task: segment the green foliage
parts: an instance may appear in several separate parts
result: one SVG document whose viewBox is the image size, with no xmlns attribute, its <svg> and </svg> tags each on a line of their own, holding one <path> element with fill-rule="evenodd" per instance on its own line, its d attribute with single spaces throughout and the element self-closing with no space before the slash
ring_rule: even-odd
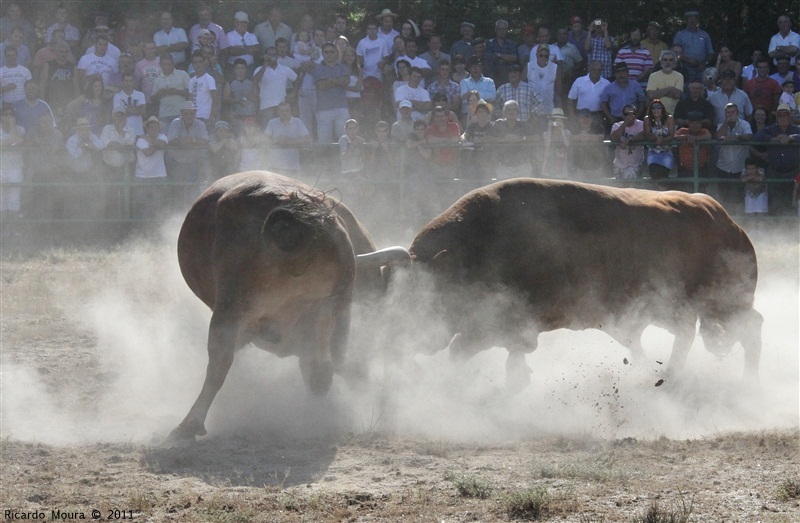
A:
<svg viewBox="0 0 800 523">
<path fill-rule="evenodd" d="M 534 520 L 540 519 L 544 514 L 551 499 L 551 497 L 546 487 L 541 486 L 513 492 L 506 495 L 504 501 L 508 515 L 512 518 Z"/>
<path fill-rule="evenodd" d="M 485 499 L 491 494 L 492 487 L 489 481 L 467 474 L 452 474 L 448 473 L 445 478 L 453 484 L 461 496 L 465 497 Z"/>
<path fill-rule="evenodd" d="M 788 501 L 800 498 L 800 481 L 792 479 L 788 479 L 779 483 L 775 490 L 775 497 L 780 501 Z"/>
<path fill-rule="evenodd" d="M 646 513 L 633 519 L 633 523 L 689 523 L 695 521 L 691 516 L 693 509 L 693 504 L 691 501 L 687 503 L 683 498 L 680 503 L 669 509 L 662 509 L 655 500 Z"/>
</svg>

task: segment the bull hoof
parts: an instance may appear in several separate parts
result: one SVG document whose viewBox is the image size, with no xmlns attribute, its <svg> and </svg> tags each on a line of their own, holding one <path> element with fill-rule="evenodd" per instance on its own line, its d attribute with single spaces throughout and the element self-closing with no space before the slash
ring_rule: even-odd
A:
<svg viewBox="0 0 800 523">
<path fill-rule="evenodd" d="M 203 424 L 192 424 L 184 422 L 170 432 L 168 439 L 168 441 L 176 442 L 189 440 L 194 441 L 196 436 L 203 436 L 207 434 L 207 432 Z"/>
<path fill-rule="evenodd" d="M 332 362 L 312 360 L 306 364 L 301 366 L 302 374 L 310 391 L 317 396 L 325 396 L 331 387 L 333 379 L 333 367 Z"/>
</svg>

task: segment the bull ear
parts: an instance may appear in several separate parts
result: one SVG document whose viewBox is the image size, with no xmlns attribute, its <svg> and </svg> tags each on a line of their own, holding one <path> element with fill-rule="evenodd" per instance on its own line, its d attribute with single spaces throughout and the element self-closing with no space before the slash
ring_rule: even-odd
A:
<svg viewBox="0 0 800 523">
<path fill-rule="evenodd" d="M 283 208 L 279 208 L 272 211 L 267 218 L 262 229 L 262 236 L 265 240 L 274 244 L 283 252 L 289 254 L 299 253 L 312 239 L 314 235 L 313 228 L 304 221 L 298 218 L 292 211 Z"/>
</svg>

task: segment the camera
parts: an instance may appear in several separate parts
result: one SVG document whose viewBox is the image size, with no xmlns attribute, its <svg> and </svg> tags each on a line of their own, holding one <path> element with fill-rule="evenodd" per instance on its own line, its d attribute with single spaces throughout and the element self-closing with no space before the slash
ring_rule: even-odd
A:
<svg viewBox="0 0 800 523">
<path fill-rule="evenodd" d="M 593 25 L 597 26 L 601 26 L 602 24 L 602 20 L 600 19 L 596 19 L 595 21 L 594 19 Z"/>
</svg>

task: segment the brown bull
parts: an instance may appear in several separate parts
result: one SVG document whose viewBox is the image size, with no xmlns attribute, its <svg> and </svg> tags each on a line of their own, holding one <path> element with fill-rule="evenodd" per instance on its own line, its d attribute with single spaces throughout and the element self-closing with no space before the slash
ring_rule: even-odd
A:
<svg viewBox="0 0 800 523">
<path fill-rule="evenodd" d="M 518 389 L 530 383 L 530 371 L 523 355 L 536 349 L 536 334 L 557 329 L 602 329 L 630 349 L 634 357 L 643 357 L 640 337 L 650 323 L 664 328 L 676 335 L 668 368 L 669 374 L 682 367 L 695 336 L 698 316 L 706 348 L 724 355 L 737 340 L 745 348 L 745 373 L 757 377 L 761 346 L 761 315 L 752 308 L 757 278 L 756 256 L 749 238 L 718 203 L 706 195 L 618 188 L 545 180 L 517 179 L 494 184 L 470 192 L 426 226 L 415 238 L 410 250 L 413 260 L 430 268 L 437 276 L 446 317 L 452 333 L 457 333 L 450 345 L 452 355 L 468 357 L 494 345 L 508 348 L 507 379 L 509 388 Z M 493 310 L 481 310 L 480 304 L 492 296 Z M 496 298 L 500 295 L 511 297 L 506 301 Z"/>
<path fill-rule="evenodd" d="M 184 420 L 172 433 L 172 437 L 189 438 L 207 433 L 204 426 L 207 413 L 232 364 L 235 351 L 250 343 L 279 356 L 298 356 L 303 379 L 313 394 L 324 395 L 329 390 L 334 372 L 341 369 L 350 322 L 350 306 L 356 283 L 356 254 L 374 252 L 374 246 L 367 232 L 344 205 L 321 192 L 294 180 L 272 173 L 256 171 L 231 175 L 216 182 L 199 197 L 185 218 L 178 240 L 178 254 L 181 271 L 189 287 L 212 311 L 208 337 L 209 360 L 205 381 L 199 396 Z M 379 287 L 382 281 L 380 263 L 358 267 L 358 290 Z"/>
</svg>

